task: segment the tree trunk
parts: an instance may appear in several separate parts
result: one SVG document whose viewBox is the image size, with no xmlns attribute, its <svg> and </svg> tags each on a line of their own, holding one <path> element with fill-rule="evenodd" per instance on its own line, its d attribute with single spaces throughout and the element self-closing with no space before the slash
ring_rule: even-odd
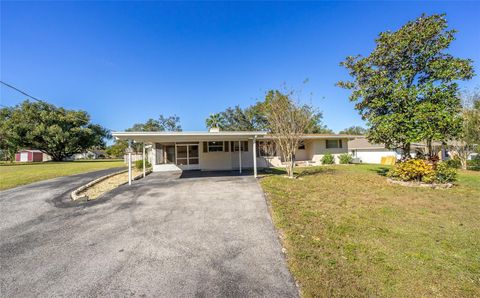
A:
<svg viewBox="0 0 480 298">
<path fill-rule="evenodd" d="M 467 153 L 463 154 L 459 154 L 458 157 L 459 157 L 462 169 L 467 170 L 467 165 L 468 167 L 467 163 L 468 159 L 468 150 Z"/>
<path fill-rule="evenodd" d="M 411 144 L 409 143 L 404 143 L 402 147 L 402 159 L 403 161 L 407 160 L 411 158 L 410 149 L 411 151 Z"/>
</svg>

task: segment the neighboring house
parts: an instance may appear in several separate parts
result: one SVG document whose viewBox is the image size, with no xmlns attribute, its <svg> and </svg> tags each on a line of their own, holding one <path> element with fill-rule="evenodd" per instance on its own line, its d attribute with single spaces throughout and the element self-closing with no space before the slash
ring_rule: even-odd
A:
<svg viewBox="0 0 480 298">
<path fill-rule="evenodd" d="M 360 136 L 357 138 L 349 141 L 348 144 L 349 151 L 352 156 L 357 162 L 361 163 L 380 164 L 382 159 L 386 157 L 394 157 L 397 159 L 401 156 L 399 151 L 387 149 L 384 144 L 376 144 L 370 143 L 364 136 Z"/>
<path fill-rule="evenodd" d="M 402 154 L 400 149 L 394 150 L 386 148 L 384 144 L 377 144 L 371 143 L 367 140 L 365 136 L 358 136 L 358 137 L 348 142 L 349 151 L 352 156 L 357 162 L 361 163 L 380 164 L 382 159 L 386 157 L 393 157 L 396 159 L 400 159 Z M 427 147 L 425 143 L 411 143 L 411 149 L 410 153 L 413 158 L 420 152 L 424 155 L 427 151 Z M 448 154 L 445 149 L 442 148 L 442 144 L 439 142 L 433 142 L 432 147 L 433 152 L 438 152 L 438 155 L 441 160 L 448 159 Z"/>
<path fill-rule="evenodd" d="M 15 160 L 18 162 L 39 162 L 48 161 L 52 158 L 48 155 L 39 150 L 35 150 L 25 149 L 26 150 L 21 150 L 17 153 L 15 155 Z"/>
<path fill-rule="evenodd" d="M 266 132 L 250 131 L 212 131 L 206 132 L 115 132 L 111 135 L 120 140 L 128 140 L 152 146 L 147 152 L 148 159 L 153 166 L 153 171 L 192 170 L 214 171 L 219 170 L 239 170 L 247 168 L 258 168 L 283 166 L 281 155 L 272 138 Z M 295 160 L 297 164 L 312 165 L 321 164 L 321 159 L 325 153 L 329 152 L 335 156 L 338 163 L 338 155 L 348 152 L 348 141 L 354 138 L 353 136 L 332 134 L 308 134 L 303 137 L 303 141 L 296 153 Z"/>
<path fill-rule="evenodd" d="M 84 152 L 75 154 L 68 158 L 68 160 L 72 160 L 91 159 L 102 159 L 107 157 L 106 151 L 104 150 L 87 150 Z"/>
</svg>

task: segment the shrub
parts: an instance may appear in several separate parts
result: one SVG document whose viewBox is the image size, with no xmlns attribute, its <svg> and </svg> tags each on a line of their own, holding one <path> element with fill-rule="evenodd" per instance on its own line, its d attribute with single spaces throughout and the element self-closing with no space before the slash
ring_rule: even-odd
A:
<svg viewBox="0 0 480 298">
<path fill-rule="evenodd" d="M 333 155 L 330 153 L 326 153 L 322 158 L 321 160 L 322 164 L 333 164 L 335 163 L 335 159 Z"/>
<path fill-rule="evenodd" d="M 434 171 L 433 167 L 424 160 L 420 159 L 411 159 L 406 161 L 398 163 L 389 171 L 388 176 L 394 178 L 404 181 L 417 181 L 430 180 L 434 175 Z"/>
<path fill-rule="evenodd" d="M 472 160 L 468 160 L 467 162 L 467 166 L 469 170 L 471 170 L 480 171 L 480 154 L 478 155 L 476 155 Z"/>
<path fill-rule="evenodd" d="M 393 168 L 389 171 L 388 176 L 392 178 L 404 181 L 415 181 L 429 183 L 444 183 L 456 181 L 457 172 L 455 168 L 450 167 L 447 162 L 442 162 L 438 163 L 435 167 L 427 162 L 426 160 L 418 159 L 411 159 L 404 162 L 397 163 Z"/>
<path fill-rule="evenodd" d="M 134 166 L 135 164 L 135 168 L 139 170 L 143 170 L 143 160 L 136 160 Z M 146 159 L 145 164 L 147 169 L 151 167 L 151 165 L 149 161 L 147 160 Z"/>
<path fill-rule="evenodd" d="M 446 161 L 446 162 L 450 168 L 454 168 L 457 169 L 461 168 L 461 162 L 459 158 L 457 157 L 453 157 Z"/>
<path fill-rule="evenodd" d="M 457 172 L 455 168 L 448 166 L 450 165 L 446 162 L 442 162 L 438 163 L 436 168 L 435 171 L 436 177 L 435 182 L 442 183 L 444 183 L 453 182 L 457 180 Z"/>
<path fill-rule="evenodd" d="M 350 154 L 346 153 L 339 155 L 339 160 L 340 164 L 348 164 L 352 162 L 353 158 Z"/>
</svg>

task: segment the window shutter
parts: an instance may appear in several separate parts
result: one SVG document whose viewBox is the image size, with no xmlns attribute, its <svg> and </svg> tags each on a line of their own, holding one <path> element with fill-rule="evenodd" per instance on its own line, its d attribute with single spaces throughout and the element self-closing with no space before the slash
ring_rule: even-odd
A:
<svg viewBox="0 0 480 298">
<path fill-rule="evenodd" d="M 208 143 L 207 142 L 203 142 L 203 151 L 204 153 L 208 152 L 208 148 L 207 145 Z"/>
<path fill-rule="evenodd" d="M 225 152 L 229 152 L 229 143 L 231 142 L 225 141 L 224 144 L 224 150 Z"/>
<path fill-rule="evenodd" d="M 339 140 L 339 148 L 343 148 L 342 145 L 342 140 Z"/>
<path fill-rule="evenodd" d="M 248 152 L 248 141 L 243 141 L 242 144 L 243 147 L 243 151 Z"/>
</svg>

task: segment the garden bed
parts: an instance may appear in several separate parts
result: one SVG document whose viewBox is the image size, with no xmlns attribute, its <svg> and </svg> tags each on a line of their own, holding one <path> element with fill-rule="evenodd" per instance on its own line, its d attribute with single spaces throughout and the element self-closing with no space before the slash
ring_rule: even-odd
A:
<svg viewBox="0 0 480 298">
<path fill-rule="evenodd" d="M 124 184 L 128 183 L 128 171 L 124 170 L 119 172 L 104 176 L 89 183 L 77 189 L 71 193 L 72 200 L 94 200 L 106 193 Z M 132 179 L 135 180 L 141 179 L 143 176 L 142 170 L 132 169 Z M 151 171 L 147 171 L 148 175 Z"/>
<path fill-rule="evenodd" d="M 444 184 L 436 183 L 428 183 L 417 181 L 404 181 L 388 178 L 387 181 L 391 184 L 395 184 L 404 186 L 409 187 L 420 187 L 438 189 L 447 189 L 452 187 L 455 185 L 452 183 L 442 183 Z"/>
</svg>

